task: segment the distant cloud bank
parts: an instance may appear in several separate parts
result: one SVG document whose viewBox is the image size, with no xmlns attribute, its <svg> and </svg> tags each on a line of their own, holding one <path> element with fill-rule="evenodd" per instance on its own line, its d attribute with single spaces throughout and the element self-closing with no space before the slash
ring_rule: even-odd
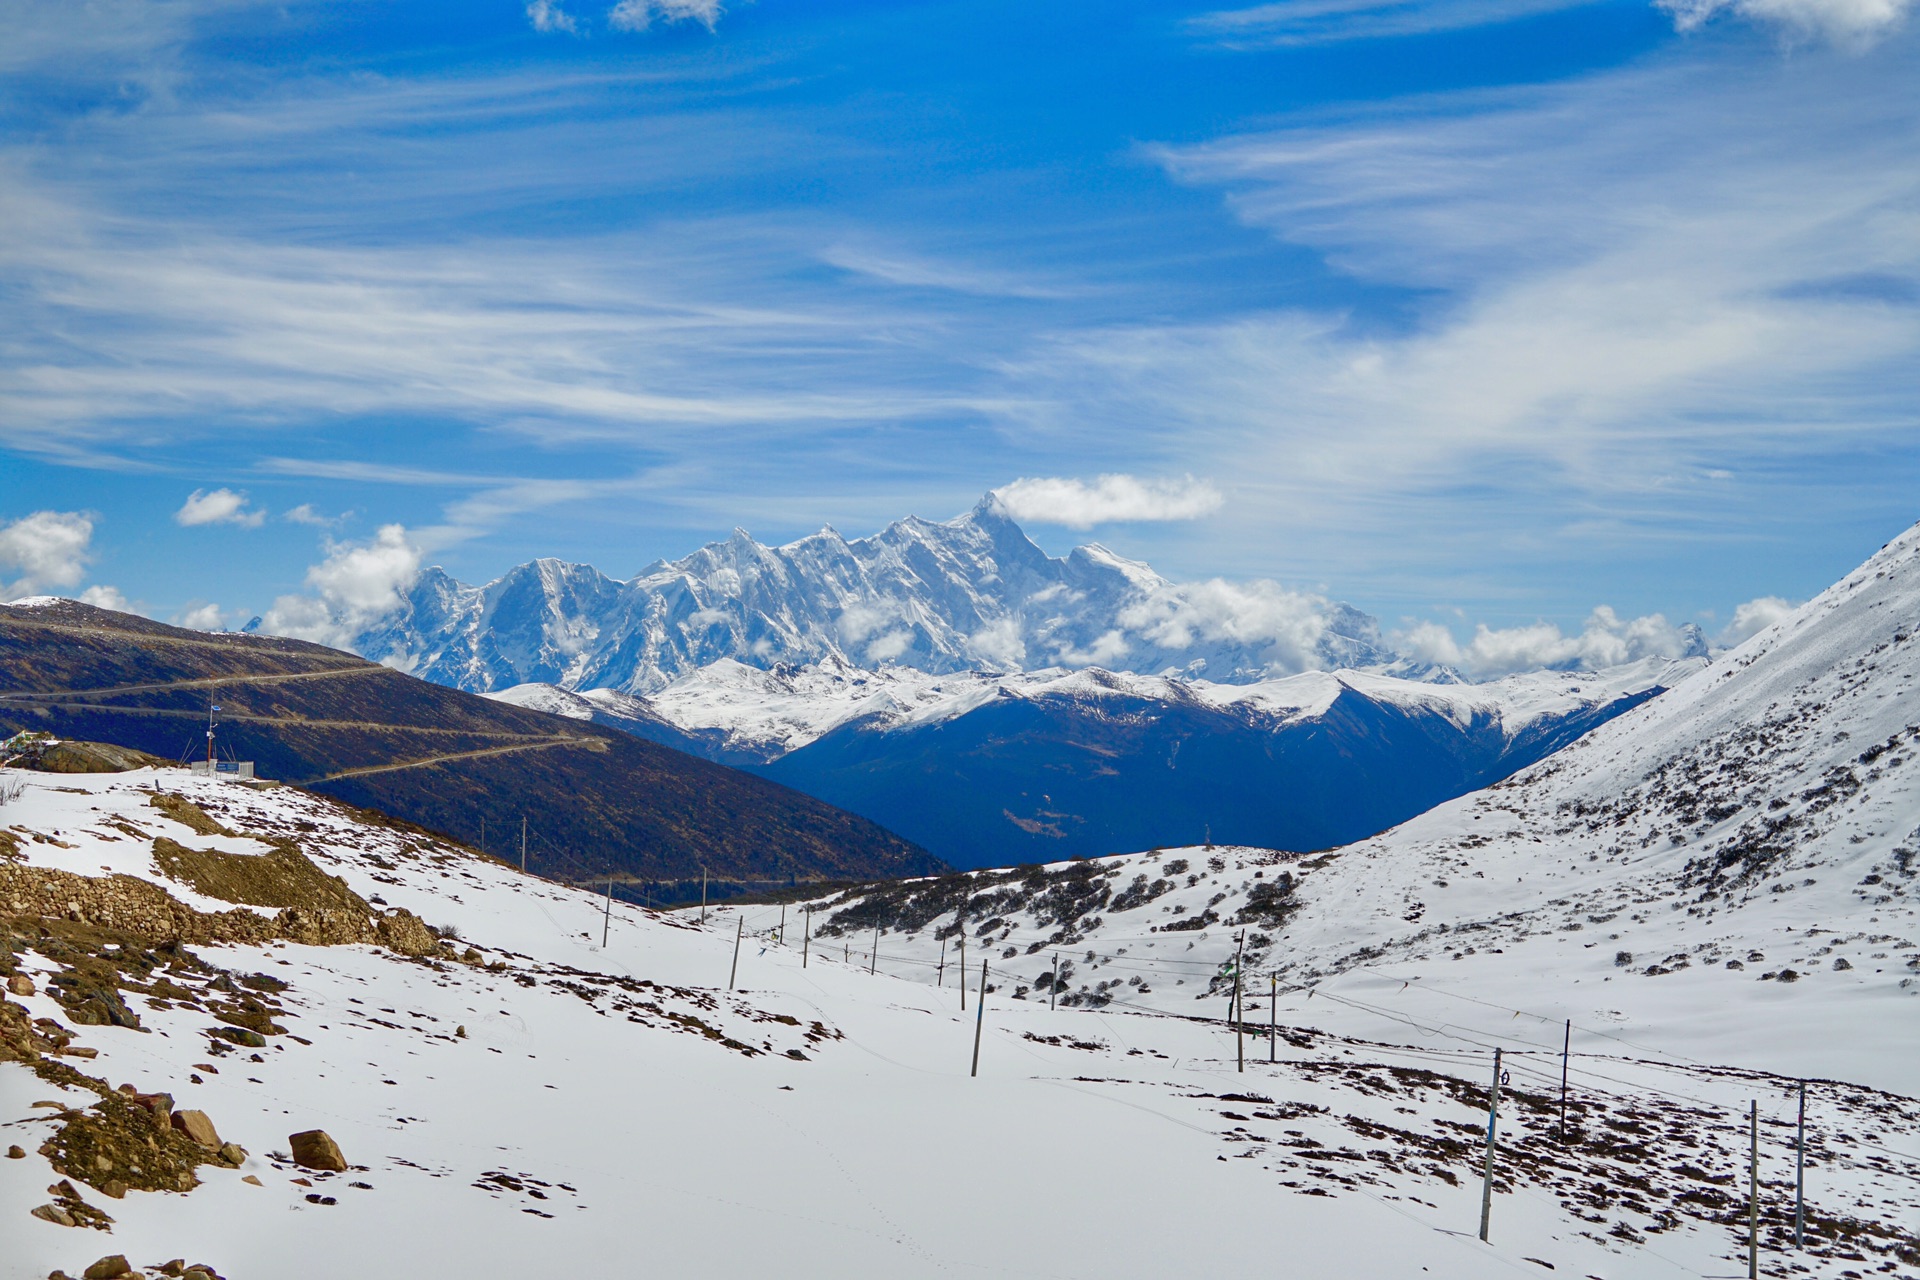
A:
<svg viewBox="0 0 1920 1280">
<path fill-rule="evenodd" d="M 1109 473 L 1090 483 L 1072 478 L 1023 478 L 993 491 L 1002 508 L 1016 520 L 1082 529 L 1113 522 L 1194 520 L 1212 514 L 1222 506 L 1224 499 L 1210 482 L 1189 476 L 1180 479 L 1144 480 L 1128 475 Z"/>
</svg>

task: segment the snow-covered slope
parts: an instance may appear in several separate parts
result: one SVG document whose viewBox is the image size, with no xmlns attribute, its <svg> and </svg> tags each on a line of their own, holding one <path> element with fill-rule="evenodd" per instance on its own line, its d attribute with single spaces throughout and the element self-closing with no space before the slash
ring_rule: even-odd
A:
<svg viewBox="0 0 1920 1280">
<path fill-rule="evenodd" d="M 872 965 L 841 938 L 806 942 L 806 921 L 776 907 L 670 918 L 554 884 L 310 795 L 196 780 L 173 770 L 102 776 L 0 775 L 25 791 L 0 809 L 14 852 L 0 867 L 7 971 L 33 988 L 0 1008 L 0 1046 L 33 1015 L 41 1053 L 0 1064 L 0 1141 L 22 1151 L 0 1162 L 1 1279 L 26 1280 L 120 1254 L 150 1275 L 168 1258 L 205 1263 L 228 1277 L 610 1274 L 855 1276 L 968 1272 L 1103 1279 L 1271 1269 L 1372 1280 L 1556 1272 L 1604 1277 L 1728 1274 L 1742 1246 L 1739 1189 L 1745 1139 L 1734 1114 L 1756 1092 L 1767 1098 L 1765 1259 L 1782 1267 L 1790 1167 L 1775 1078 L 1657 1061 L 1620 1044 L 1591 1045 L 1573 1061 L 1574 1100 L 1564 1140 L 1530 1062 L 1510 1055 L 1491 1245 L 1475 1241 L 1488 1055 L 1404 1027 L 1387 1043 L 1289 1024 L 1274 1044 L 1248 1039 L 1244 1074 L 1223 1023 L 1125 1006 L 1051 1008 L 995 953 L 983 1018 L 976 968 L 962 1009 L 955 967 L 917 969 L 886 939 Z M 287 841 L 375 907 L 404 907 L 460 939 L 418 959 L 355 943 L 164 944 L 114 914 L 135 878 L 207 913 L 233 908 L 162 873 L 156 840 L 245 860 L 270 855 L 262 836 Z M 1913 1267 L 1915 1103 L 1854 1085 L 1818 1082 L 1810 1092 L 1810 1276 Z M 145 1111 L 98 1097 L 120 1083 L 206 1115 L 244 1154 L 199 1166 L 193 1191 L 106 1193 L 178 1156 L 181 1138 L 145 1143 Z M 318 1127 L 336 1139 L 351 1168 L 332 1174 L 294 1166 L 288 1137 Z M 131 1026 L 80 1021 L 111 971 Z M 114 1219 L 106 1232 L 28 1216 L 46 1206 Z M 225 1038 L 237 1019 L 266 1032 L 257 1048 Z M 197 804 L 209 823 L 155 790 Z"/>
</svg>

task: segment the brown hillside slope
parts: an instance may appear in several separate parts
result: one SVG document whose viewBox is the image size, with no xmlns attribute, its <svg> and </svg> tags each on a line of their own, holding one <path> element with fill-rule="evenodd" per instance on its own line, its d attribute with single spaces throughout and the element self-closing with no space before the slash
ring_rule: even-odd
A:
<svg viewBox="0 0 1920 1280">
<path fill-rule="evenodd" d="M 521 818 L 528 819 L 530 868 L 573 880 L 614 872 L 622 881 L 688 885 L 707 867 L 718 882 L 762 886 L 798 880 L 888 877 L 939 869 L 931 855 L 877 825 L 781 786 L 608 728 L 514 707 L 426 682 L 323 646 L 273 637 L 193 632 L 68 601 L 31 608 L 0 606 L 0 730 L 39 729 L 67 738 L 116 743 L 172 759 L 203 756 L 207 708 L 218 703 L 220 754 L 256 762 L 260 776 L 299 784 L 481 845 L 517 860 Z"/>
</svg>

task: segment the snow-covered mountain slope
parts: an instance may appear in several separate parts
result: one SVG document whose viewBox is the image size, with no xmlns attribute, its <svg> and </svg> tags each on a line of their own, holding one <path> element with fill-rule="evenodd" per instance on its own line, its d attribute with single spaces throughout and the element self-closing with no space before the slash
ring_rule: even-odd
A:
<svg viewBox="0 0 1920 1280">
<path fill-rule="evenodd" d="M 481 693 L 532 682 L 648 693 L 691 671 L 728 658 L 761 668 L 829 661 L 870 668 L 891 664 L 941 674 L 973 669 L 1000 671 L 1097 662 L 1141 671 L 1184 670 L 1223 680 L 1257 679 L 1270 672 L 1390 661 L 1374 620 L 1348 606 L 1274 595 L 1272 634 L 1249 637 L 1213 618 L 1189 590 L 1094 544 L 1048 558 L 988 494 L 971 512 L 942 523 L 906 518 L 867 538 L 847 540 L 831 528 L 781 547 L 764 547 L 742 531 L 679 560 L 655 563 L 630 581 L 618 582 L 590 567 L 546 559 L 519 566 L 495 582 L 474 588 L 430 568 L 414 584 L 401 611 L 357 638 L 355 650 L 434 681 Z"/>
<path fill-rule="evenodd" d="M 997 675 L 969 672 L 936 675 L 893 665 L 872 673 L 833 662 L 765 671 L 726 659 L 685 676 L 646 700 L 602 690 L 577 693 L 550 686 L 521 686 L 493 696 L 619 727 L 748 768 L 900 832 L 955 866 L 1007 865 L 1201 838 L 1293 849 L 1320 848 L 1373 834 L 1435 804 L 1506 776 L 1683 678 L 1704 660 L 1648 660 L 1596 673 L 1537 672 L 1479 685 L 1426 683 L 1361 672 L 1312 673 L 1242 686 L 1085 669 Z"/>
<path fill-rule="evenodd" d="M 0 1143 L 20 1150 L 0 1163 L 0 1280 L 78 1273 L 102 1256 L 123 1255 L 146 1276 L 177 1258 L 235 1277 L 623 1274 L 828 1277 L 982 1272 L 1053 1277 L 1161 1277 L 1215 1269 L 1386 1279 L 1556 1273 L 1610 1278 L 1729 1274 L 1742 1250 L 1746 1098 L 1765 1097 L 1763 1255 L 1768 1270 L 1823 1277 L 1910 1273 L 1917 1264 L 1914 1100 L 1826 1080 L 1809 1089 L 1809 1253 L 1790 1260 L 1791 1128 L 1779 1124 L 1781 1080 L 1738 1069 L 1660 1062 L 1621 1044 L 1581 1046 L 1565 1134 L 1536 1060 L 1509 1055 L 1490 1245 L 1476 1241 L 1489 1055 L 1404 1027 L 1388 1042 L 1289 1024 L 1272 1043 L 1249 1036 L 1242 1073 L 1232 1030 L 1216 1020 L 1085 1002 L 1053 1010 L 995 954 L 984 1011 L 975 969 L 962 1007 L 953 966 L 926 982 L 885 943 L 871 967 L 842 939 L 810 940 L 797 912 L 665 916 L 536 879 L 423 834 L 291 789 L 255 790 L 165 771 L 106 775 L 1 775 L 8 851 L 1 863 Z M 229 905 L 281 882 L 257 867 L 291 848 L 360 902 L 327 917 Z M 325 936 L 387 906 L 406 909 L 459 939 L 415 955 Z M 349 1168 L 332 1173 L 294 1165 L 291 1136 L 317 1128 L 336 1140 Z M 231 1144 L 222 1158 L 152 1121 L 168 1110 L 201 1112 Z"/>
<path fill-rule="evenodd" d="M 1176 1010 L 1220 989 L 1219 972 L 1246 931 L 1249 970 L 1289 991 L 1286 1008 L 1369 1034 L 1414 1033 L 1439 1044 L 1531 1041 L 1556 1048 L 1563 1018 L 1592 1045 L 1603 1032 L 1652 1049 L 1806 1075 L 1863 1080 L 1912 1094 L 1920 1085 L 1920 765 L 1920 527 L 1793 615 L 1655 699 L 1499 785 L 1449 802 L 1373 839 L 1312 856 L 1254 850 L 1162 850 L 1035 872 L 994 872 L 888 885 L 822 905 L 826 931 L 886 928 L 881 949 L 931 962 L 963 919 L 1021 981 L 1039 985 L 1058 953 L 1073 964 L 1067 998 L 1094 1003 L 1118 997 Z"/>
</svg>

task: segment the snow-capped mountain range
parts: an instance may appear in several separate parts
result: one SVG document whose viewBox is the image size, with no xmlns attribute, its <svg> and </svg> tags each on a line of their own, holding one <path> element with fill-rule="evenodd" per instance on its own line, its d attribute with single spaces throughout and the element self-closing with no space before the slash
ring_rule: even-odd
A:
<svg viewBox="0 0 1920 1280">
<path fill-rule="evenodd" d="M 902 519 L 871 537 L 849 540 L 830 528 L 781 547 L 762 546 L 743 531 L 676 561 L 656 563 L 624 582 L 588 566 L 543 558 L 518 567 L 485 586 L 469 586 L 432 567 L 418 576 L 397 613 L 355 638 L 356 651 L 434 681 L 478 693 L 530 683 L 651 695 L 687 673 L 727 660 L 764 670 L 818 663 L 867 669 L 889 665 L 935 674 L 1087 667 L 1248 683 L 1305 671 L 1388 665 L 1445 678 L 1400 659 L 1383 639 L 1376 620 L 1352 607 L 1264 583 L 1175 583 L 1096 544 L 1058 558 L 1046 556 L 988 494 L 972 511 L 948 522 Z M 1690 632 L 1692 652 L 1705 649 Z"/>
</svg>

